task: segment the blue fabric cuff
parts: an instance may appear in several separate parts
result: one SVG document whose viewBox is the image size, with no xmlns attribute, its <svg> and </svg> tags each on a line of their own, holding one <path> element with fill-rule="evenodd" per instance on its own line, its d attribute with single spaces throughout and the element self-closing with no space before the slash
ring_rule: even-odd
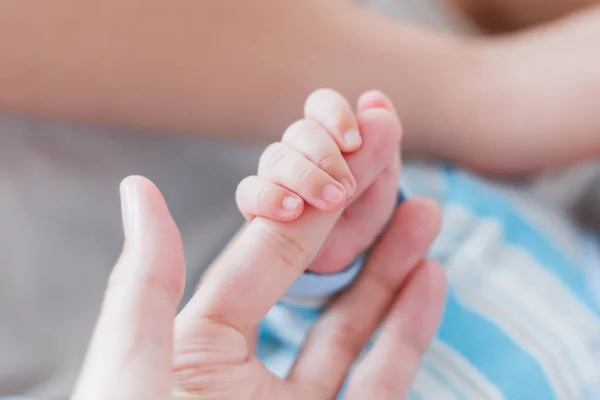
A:
<svg viewBox="0 0 600 400">
<path fill-rule="evenodd" d="M 318 302 L 338 293 L 345 289 L 353 282 L 360 272 L 364 263 L 368 251 L 359 256 L 350 266 L 342 271 L 331 274 L 318 274 L 307 271 L 289 288 L 284 297 L 284 301 L 300 302 L 304 299 L 314 299 Z M 397 204 L 401 204 L 407 197 L 399 190 Z"/>
<path fill-rule="evenodd" d="M 306 272 L 298 279 L 294 283 L 287 291 L 286 297 L 307 297 L 318 298 L 330 296 L 335 294 L 342 290 L 351 284 L 360 272 L 364 261 L 365 255 L 363 254 L 357 259 L 347 268 L 339 272 L 331 274 L 318 274 L 310 272 Z"/>
</svg>

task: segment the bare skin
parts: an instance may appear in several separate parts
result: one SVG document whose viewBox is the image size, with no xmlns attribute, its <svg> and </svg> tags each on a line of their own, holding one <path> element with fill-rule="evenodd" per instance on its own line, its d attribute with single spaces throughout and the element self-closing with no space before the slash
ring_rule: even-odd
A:
<svg viewBox="0 0 600 400">
<path fill-rule="evenodd" d="M 379 324 L 381 331 L 372 349 L 356 363 L 347 385 L 345 399 L 404 399 L 439 321 L 445 296 L 444 272 L 440 266 L 423 258 L 440 228 L 441 214 L 435 203 L 422 199 L 409 199 L 395 211 L 357 281 L 331 304 L 315 325 L 289 375 L 283 380 L 270 373 L 255 355 L 256 330 L 260 320 L 310 264 L 332 235 L 345 236 L 346 243 L 353 242 L 352 232 L 339 223 L 342 216 L 362 201 L 369 201 L 371 213 L 379 205 L 373 203 L 372 189 L 384 175 L 387 164 L 396 164 L 401 125 L 386 99 L 379 92 L 362 96 L 356 122 L 363 136 L 359 148 L 354 145 L 343 156 L 335 134 L 324 126 L 335 119 L 335 112 L 314 115 L 310 111 L 316 103 L 344 100 L 329 91 L 320 91 L 308 98 L 305 119 L 289 127 L 280 143 L 279 163 L 265 165 L 255 180 L 242 187 L 241 208 L 253 219 L 215 261 L 195 296 L 175 319 L 176 308 L 182 292 L 185 269 L 181 237 L 160 193 L 150 181 L 137 176 L 125 180 L 121 186 L 125 237 L 124 251 L 112 274 L 102 310 L 83 371 L 72 398 L 78 400 L 109 399 L 328 399 L 336 397 L 349 369 Z M 269 201 L 299 195 L 305 203 L 292 220 L 282 221 L 263 217 L 280 211 L 278 202 L 256 203 L 256 188 L 269 188 Z M 320 200 L 324 185 L 341 186 L 343 180 L 350 180 L 349 190 L 355 202 L 346 201 L 332 204 Z M 318 157 L 330 159 L 332 163 L 318 163 Z M 336 252 L 340 249 L 339 242 L 331 244 Z"/>
<path fill-rule="evenodd" d="M 68 0 L 6 0 L 0 6 L 0 111 L 77 121 L 89 121 L 238 140 L 267 142 L 275 139 L 290 120 L 300 117 L 302 100 L 314 87 L 335 87 L 353 103 L 363 91 L 374 88 L 385 90 L 394 102 L 405 126 L 405 149 L 408 154 L 447 160 L 496 174 L 520 174 L 555 168 L 596 157 L 600 152 L 599 122 L 596 107 L 599 82 L 600 57 L 595 56 L 599 14 L 593 11 L 565 21 L 504 38 L 460 39 L 397 23 L 346 0 L 287 2 L 271 0 L 178 1 L 174 2 L 125 0 L 91 3 Z"/>
<path fill-rule="evenodd" d="M 402 129 L 396 113 L 390 100 L 380 92 L 373 91 L 365 93 L 359 98 L 355 113 L 346 100 L 338 93 L 328 89 L 320 89 L 310 95 L 305 104 L 305 116 L 286 130 L 281 141 L 273 144 L 266 149 L 259 163 L 258 173 L 243 180 L 238 187 L 236 198 L 239 208 L 250 222 L 258 216 L 280 222 L 293 221 L 301 215 L 305 207 L 313 207 L 325 212 L 344 210 L 309 269 L 321 273 L 335 272 L 345 268 L 360 253 L 366 250 L 384 228 L 396 206 L 396 194 L 400 168 L 399 146 Z M 358 193 L 356 182 L 347 163 L 361 157 L 360 148 L 364 142 L 366 148 L 377 145 L 379 149 L 376 153 L 377 161 L 371 160 L 370 167 L 377 175 L 363 192 Z M 339 130 L 347 126 L 358 127 L 361 145 L 349 147 L 344 143 L 337 140 Z M 324 201 L 324 197 L 330 197 L 333 187 L 340 191 L 340 195 L 332 197 L 334 201 Z M 376 141 L 378 136 L 385 138 L 386 142 Z M 292 198 L 294 208 L 289 207 Z"/>
</svg>

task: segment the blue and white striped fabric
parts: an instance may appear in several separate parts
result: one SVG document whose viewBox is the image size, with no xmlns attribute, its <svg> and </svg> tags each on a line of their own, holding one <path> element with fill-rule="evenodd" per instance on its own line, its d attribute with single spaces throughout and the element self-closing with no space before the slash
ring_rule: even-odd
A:
<svg viewBox="0 0 600 400">
<path fill-rule="evenodd" d="M 444 219 L 441 232 L 429 255 L 446 266 L 449 287 L 444 316 L 437 334 L 423 360 L 409 396 L 413 400 L 483 400 L 487 399 L 530 400 L 557 400 L 600 399 L 600 309 L 586 281 L 586 266 L 600 267 L 599 258 L 591 258 L 586 248 L 588 241 L 557 212 L 531 202 L 515 191 L 492 184 L 463 172 L 439 166 L 412 165 L 404 169 L 401 185 L 406 194 L 431 197 L 443 207 Z M 271 370 L 282 376 L 287 373 L 308 331 L 322 309 L 309 294 L 303 300 L 301 286 L 296 284 L 292 303 L 285 299 L 271 310 L 261 325 L 259 355 Z"/>
</svg>

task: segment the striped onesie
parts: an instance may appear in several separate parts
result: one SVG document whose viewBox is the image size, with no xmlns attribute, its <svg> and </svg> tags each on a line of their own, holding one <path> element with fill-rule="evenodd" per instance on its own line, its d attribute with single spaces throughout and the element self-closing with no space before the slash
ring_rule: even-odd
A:
<svg viewBox="0 0 600 400">
<path fill-rule="evenodd" d="M 600 399 L 600 309 L 588 283 L 588 272 L 600 271 L 600 258 L 595 255 L 595 246 L 556 211 L 532 202 L 517 191 L 491 183 L 462 171 L 442 166 L 410 165 L 404 169 L 400 185 L 407 195 L 427 196 L 437 201 L 443 209 L 444 217 L 441 231 L 428 255 L 445 266 L 449 285 L 443 318 L 437 333 L 423 359 L 409 396 L 412 400 L 501 400 L 556 400 Z M 351 283 L 363 264 L 360 258 L 355 264 L 341 273 L 327 276 L 306 274 L 297 281 L 283 300 L 272 309 L 261 324 L 258 352 L 266 366 L 279 376 L 285 376 L 313 322 L 318 318 L 328 296 Z"/>
<path fill-rule="evenodd" d="M 441 166 L 410 165 L 404 168 L 400 185 L 405 194 L 431 197 L 443 207 L 444 216 L 441 232 L 428 254 L 445 266 L 449 283 L 444 313 L 439 329 L 424 357 L 408 397 L 412 400 L 600 400 L 600 309 L 587 281 L 600 281 L 600 258 L 595 253 L 598 247 L 561 217 L 560 213 L 532 202 L 516 191 L 493 184 L 461 171 Z M 257 352 L 267 367 L 280 376 L 286 376 L 308 331 L 326 304 L 327 297 L 349 285 L 361 270 L 363 256 L 347 269 L 334 275 L 303 275 L 290 289 L 285 298 L 271 310 L 261 323 Z"/>
</svg>

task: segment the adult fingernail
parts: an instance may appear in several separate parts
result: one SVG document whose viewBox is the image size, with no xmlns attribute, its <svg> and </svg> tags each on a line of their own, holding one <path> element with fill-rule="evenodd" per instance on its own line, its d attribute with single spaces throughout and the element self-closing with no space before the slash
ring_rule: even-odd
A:
<svg viewBox="0 0 600 400">
<path fill-rule="evenodd" d="M 323 190 L 322 195 L 322 199 L 326 202 L 330 204 L 337 204 L 344 200 L 346 193 L 335 185 L 331 184 L 327 184 Z"/>
<path fill-rule="evenodd" d="M 353 128 L 346 131 L 343 136 L 345 144 L 350 147 L 358 146 L 362 143 L 362 139 L 358 130 Z"/>
<path fill-rule="evenodd" d="M 124 232 L 125 238 L 130 241 L 134 239 L 135 231 L 135 214 L 136 210 L 134 189 L 127 181 L 123 181 L 120 186 L 121 207 L 123 228 Z"/>
<path fill-rule="evenodd" d="M 299 200 L 296 198 L 292 196 L 288 196 L 284 198 L 283 203 L 283 208 L 288 211 L 293 211 L 297 208 L 299 204 Z"/>
</svg>

